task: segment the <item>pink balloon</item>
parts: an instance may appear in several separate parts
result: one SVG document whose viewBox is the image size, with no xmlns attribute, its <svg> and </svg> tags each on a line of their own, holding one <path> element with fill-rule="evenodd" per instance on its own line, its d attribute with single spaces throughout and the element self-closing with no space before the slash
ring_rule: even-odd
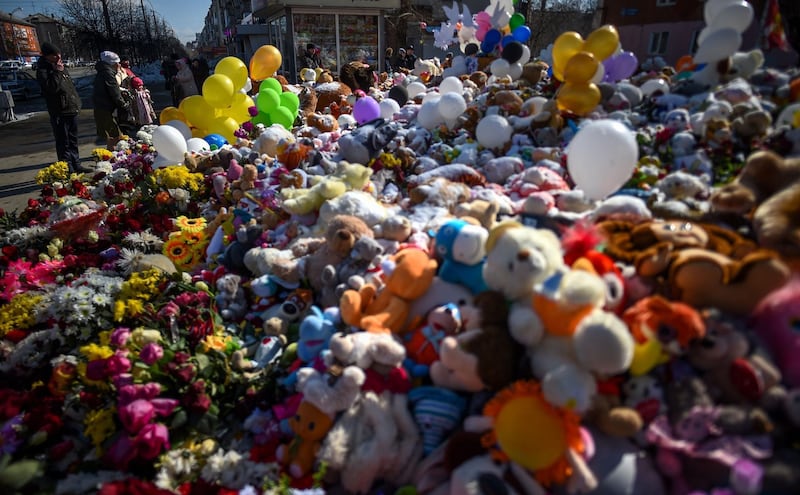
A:
<svg viewBox="0 0 800 495">
<path fill-rule="evenodd" d="M 362 125 L 381 116 L 380 105 L 373 97 L 362 97 L 356 101 L 353 107 L 353 116 L 359 125 Z"/>
</svg>

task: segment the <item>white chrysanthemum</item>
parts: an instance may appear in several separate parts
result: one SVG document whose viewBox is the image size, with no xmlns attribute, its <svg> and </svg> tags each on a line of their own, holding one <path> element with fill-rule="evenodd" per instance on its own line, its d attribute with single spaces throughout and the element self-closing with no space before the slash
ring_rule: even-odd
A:
<svg viewBox="0 0 800 495">
<path fill-rule="evenodd" d="M 91 301 L 94 305 L 104 307 L 108 307 L 111 303 L 111 298 L 106 294 L 100 292 L 96 292 L 92 297 Z"/>
<path fill-rule="evenodd" d="M 76 297 L 82 301 L 90 301 L 95 293 L 90 287 L 86 286 L 79 286 L 75 291 Z"/>
<path fill-rule="evenodd" d="M 160 252 L 164 243 L 162 239 L 148 231 L 143 231 L 139 232 L 134 232 L 127 234 L 123 241 L 127 246 L 147 252 Z"/>
<path fill-rule="evenodd" d="M 187 449 L 177 449 L 167 452 L 161 459 L 162 469 L 168 470 L 175 477 L 186 475 L 190 475 L 196 468 L 198 464 L 194 453 Z"/>
<path fill-rule="evenodd" d="M 221 472 L 225 467 L 224 450 L 220 449 L 217 452 L 208 457 L 205 465 L 202 470 L 201 475 L 202 478 L 208 481 L 217 480 Z"/>
</svg>

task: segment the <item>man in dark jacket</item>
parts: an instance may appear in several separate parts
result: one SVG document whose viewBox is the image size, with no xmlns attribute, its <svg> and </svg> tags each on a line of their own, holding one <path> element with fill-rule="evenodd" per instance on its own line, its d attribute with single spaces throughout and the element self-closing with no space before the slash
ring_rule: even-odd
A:
<svg viewBox="0 0 800 495">
<path fill-rule="evenodd" d="M 78 133 L 77 118 L 81 108 L 81 101 L 74 84 L 64 66 L 59 48 L 51 43 L 46 42 L 41 45 L 41 55 L 37 65 L 37 79 L 44 95 L 55 139 L 58 160 L 66 162 L 73 173 L 83 171 L 80 162 L 78 143 Z"/>
<path fill-rule="evenodd" d="M 125 111 L 126 103 L 122 96 L 119 84 L 116 77 L 120 62 L 120 58 L 116 53 L 104 50 L 95 66 L 97 72 L 94 80 L 93 95 L 94 116 L 97 136 L 97 144 L 111 144 L 120 138 L 121 132 L 114 111 Z"/>
</svg>

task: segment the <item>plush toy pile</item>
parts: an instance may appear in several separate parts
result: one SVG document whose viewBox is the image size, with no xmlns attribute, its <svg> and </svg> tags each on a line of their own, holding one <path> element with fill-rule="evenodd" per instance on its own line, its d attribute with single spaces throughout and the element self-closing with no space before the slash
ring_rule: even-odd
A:
<svg viewBox="0 0 800 495">
<path fill-rule="evenodd" d="M 580 113 L 557 102 L 559 85 L 542 61 L 530 62 L 517 77 L 480 72 L 390 76 L 364 93 L 333 82 L 278 85 L 301 100 L 294 125 L 242 126 L 233 142 L 216 141 L 187 152 L 182 162 L 158 152 L 167 125 L 146 127 L 111 150 L 96 149 L 96 172 L 71 176 L 60 161 L 40 172 L 41 193 L 23 212 L 3 213 L 0 261 L 0 487 L 19 493 L 283 493 L 288 490 L 362 494 L 729 493 L 800 494 L 800 275 L 800 139 L 796 75 L 762 67 L 758 53 L 734 54 L 724 72 L 640 71 L 621 81 L 597 82 L 601 101 Z"/>
</svg>

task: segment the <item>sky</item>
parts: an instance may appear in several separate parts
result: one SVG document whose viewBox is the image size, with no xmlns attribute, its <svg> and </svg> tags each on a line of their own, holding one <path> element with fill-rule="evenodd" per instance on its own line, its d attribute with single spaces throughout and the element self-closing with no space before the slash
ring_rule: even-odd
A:
<svg viewBox="0 0 800 495">
<path fill-rule="evenodd" d="M 145 7 L 153 9 L 171 25 L 177 37 L 183 42 L 194 41 L 196 33 L 200 32 L 203 28 L 205 17 L 211 4 L 211 0 L 144 0 Z M 22 10 L 15 12 L 13 16 L 23 18 L 36 13 L 51 14 L 57 14 L 59 9 L 59 2 L 55 0 L 0 0 L 0 12 L 9 13 L 20 7 Z M 136 5 L 140 5 L 140 0 L 131 0 Z"/>
</svg>

